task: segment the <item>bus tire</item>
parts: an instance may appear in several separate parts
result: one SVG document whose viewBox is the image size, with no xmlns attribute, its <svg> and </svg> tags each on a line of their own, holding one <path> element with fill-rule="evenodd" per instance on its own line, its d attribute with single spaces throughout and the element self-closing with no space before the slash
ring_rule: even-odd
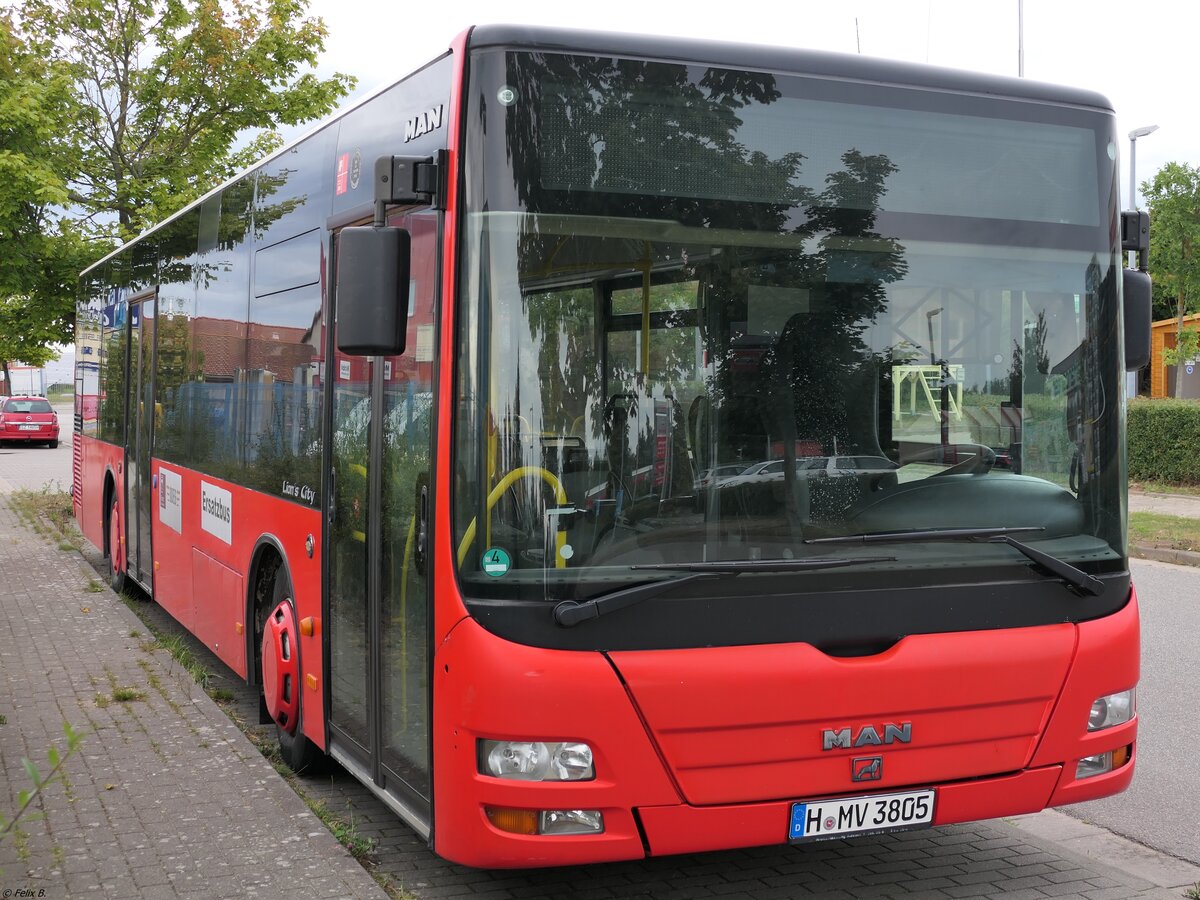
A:
<svg viewBox="0 0 1200 900">
<path fill-rule="evenodd" d="M 276 727 L 277 742 L 282 760 L 295 774 L 314 774 L 320 770 L 325 754 L 304 735 L 302 728 L 302 687 L 300 675 L 296 619 L 289 580 L 281 564 L 274 579 L 269 611 L 263 628 L 260 678 L 267 710 Z"/>
<path fill-rule="evenodd" d="M 124 590 L 126 579 L 123 554 L 121 554 L 120 525 L 117 499 L 114 493 L 111 500 L 105 526 L 108 537 L 108 553 L 106 559 L 107 563 L 109 584 L 113 591 L 119 594 Z"/>
</svg>

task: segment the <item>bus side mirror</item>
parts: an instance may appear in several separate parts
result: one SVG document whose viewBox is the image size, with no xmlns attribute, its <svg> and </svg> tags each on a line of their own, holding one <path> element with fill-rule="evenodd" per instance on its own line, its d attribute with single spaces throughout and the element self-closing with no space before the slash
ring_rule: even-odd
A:
<svg viewBox="0 0 1200 900">
<path fill-rule="evenodd" d="M 1122 211 L 1121 216 L 1122 247 L 1123 251 L 1135 251 L 1138 255 L 1138 268 L 1143 271 L 1148 270 L 1148 255 L 1150 247 L 1150 222 L 1148 213 L 1143 210 Z"/>
<path fill-rule="evenodd" d="M 351 355 L 398 355 L 404 352 L 406 340 L 410 268 L 410 236 L 406 230 L 394 227 L 344 227 L 338 237 L 336 292 L 336 333 L 339 352 Z"/>
<path fill-rule="evenodd" d="M 1123 273 L 1123 303 L 1125 346 L 1125 366 L 1127 371 L 1135 371 L 1149 364 L 1151 354 L 1152 282 L 1148 272 L 1124 268 Z"/>
</svg>

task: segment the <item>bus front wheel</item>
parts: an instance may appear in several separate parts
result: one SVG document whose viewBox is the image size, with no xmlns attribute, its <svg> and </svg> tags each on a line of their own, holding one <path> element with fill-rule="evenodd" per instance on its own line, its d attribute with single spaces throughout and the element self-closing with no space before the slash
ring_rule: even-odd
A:
<svg viewBox="0 0 1200 900">
<path fill-rule="evenodd" d="M 109 584 L 114 592 L 121 593 L 125 586 L 125 573 L 123 549 L 117 499 L 114 494 L 109 508 L 106 526 L 106 532 L 108 536 L 108 552 L 107 559 Z"/>
<path fill-rule="evenodd" d="M 269 612 L 264 623 L 261 648 L 261 682 L 267 711 L 276 726 L 278 744 L 283 761 L 297 774 L 315 771 L 324 755 L 304 734 L 302 728 L 302 686 L 299 659 L 298 631 L 288 578 L 281 567 L 275 578 Z"/>
</svg>

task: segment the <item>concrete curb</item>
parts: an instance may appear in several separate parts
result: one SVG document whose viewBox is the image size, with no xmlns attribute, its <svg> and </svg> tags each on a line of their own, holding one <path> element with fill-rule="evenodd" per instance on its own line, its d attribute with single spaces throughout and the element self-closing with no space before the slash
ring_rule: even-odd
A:
<svg viewBox="0 0 1200 900">
<path fill-rule="evenodd" d="M 1200 866 L 1158 850 L 1147 847 L 1121 835 L 1076 817 L 1063 809 L 1048 809 L 1039 813 L 1007 819 L 1007 823 L 1027 835 L 1035 836 L 1069 852 L 1076 854 L 1094 864 L 1109 866 L 1151 883 L 1157 888 L 1169 891 L 1169 896 L 1183 897 L 1185 892 L 1200 881 Z"/>
<path fill-rule="evenodd" d="M 1179 565 L 1200 566 L 1200 552 L 1148 546 L 1130 546 L 1130 555 L 1135 558 L 1159 561 Z"/>
</svg>

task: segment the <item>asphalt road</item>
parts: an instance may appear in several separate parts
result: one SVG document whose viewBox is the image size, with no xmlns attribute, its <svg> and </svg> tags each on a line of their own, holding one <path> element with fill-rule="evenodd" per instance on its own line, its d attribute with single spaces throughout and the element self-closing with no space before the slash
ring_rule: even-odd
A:
<svg viewBox="0 0 1200 900">
<path fill-rule="evenodd" d="M 52 450 L 41 444 L 28 445 L 10 444 L 0 447 L 0 458 L 4 461 L 0 467 L 0 488 L 7 486 L 12 488 L 39 489 L 48 486 L 54 490 L 70 491 L 72 475 L 73 406 L 55 403 L 54 408 L 58 415 L 60 426 L 60 442 L 58 447 Z"/>
<path fill-rule="evenodd" d="M 1200 569 L 1152 561 L 1132 560 L 1131 567 L 1140 605 L 1142 626 L 1142 668 L 1137 698 L 1140 722 L 1135 775 L 1131 789 L 1118 796 L 1062 808 L 1064 812 L 1160 850 L 1200 864 L 1200 782 L 1195 765 L 1197 752 L 1190 726 L 1196 722 L 1200 660 Z"/>
</svg>

